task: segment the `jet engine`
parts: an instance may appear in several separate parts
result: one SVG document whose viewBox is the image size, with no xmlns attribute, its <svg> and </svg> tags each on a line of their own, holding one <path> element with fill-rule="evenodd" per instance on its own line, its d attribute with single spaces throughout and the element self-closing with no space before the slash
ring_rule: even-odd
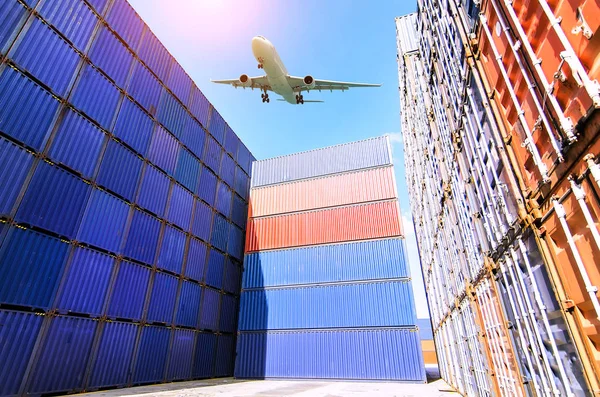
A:
<svg viewBox="0 0 600 397">
<path fill-rule="evenodd" d="M 303 78 L 303 82 L 306 88 L 309 89 L 313 89 L 315 86 L 315 81 L 313 77 L 309 75 L 308 75 Z"/>
<path fill-rule="evenodd" d="M 249 87 L 252 86 L 252 80 L 248 75 L 244 74 L 242 74 L 239 78 L 239 82 L 241 86 L 245 87 Z"/>
</svg>

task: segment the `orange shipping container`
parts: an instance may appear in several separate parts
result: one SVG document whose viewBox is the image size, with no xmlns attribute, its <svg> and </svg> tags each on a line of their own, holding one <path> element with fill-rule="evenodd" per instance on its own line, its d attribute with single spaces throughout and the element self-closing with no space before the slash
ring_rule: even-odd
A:
<svg viewBox="0 0 600 397">
<path fill-rule="evenodd" d="M 573 167 L 571 177 L 562 181 L 554 192 L 553 198 L 544 204 L 539 215 L 541 224 L 540 241 L 557 288 L 557 295 L 566 313 L 566 317 L 575 333 L 574 339 L 578 346 L 586 372 L 595 374 L 589 382 L 593 385 L 598 385 L 600 378 L 600 306 L 598 295 L 600 284 L 600 203 L 598 199 L 600 192 L 600 165 L 596 164 L 594 156 L 589 155 Z M 600 152 L 600 141 L 592 148 L 597 157 Z"/>
<path fill-rule="evenodd" d="M 250 193 L 249 217 L 256 217 L 308 210 L 397 198 L 393 167 L 385 167 L 335 175 L 308 180 L 304 180 L 252 189 Z"/>
<path fill-rule="evenodd" d="M 402 228 L 398 200 L 357 205 L 268 217 L 250 219 L 246 235 L 246 252 L 311 245 L 380 238 L 402 236 Z"/>
<path fill-rule="evenodd" d="M 516 164 L 521 173 L 525 191 L 537 192 L 544 184 L 558 182 L 581 151 L 599 131 L 597 122 L 577 126 L 600 107 L 600 86 L 596 80 L 600 78 L 600 3 L 594 0 L 576 2 L 561 0 L 550 3 L 544 0 L 533 0 L 518 2 L 503 0 L 487 0 L 482 2 L 477 44 L 480 52 L 480 60 L 492 91 L 494 100 L 507 133 L 506 140 L 514 150 Z"/>
</svg>

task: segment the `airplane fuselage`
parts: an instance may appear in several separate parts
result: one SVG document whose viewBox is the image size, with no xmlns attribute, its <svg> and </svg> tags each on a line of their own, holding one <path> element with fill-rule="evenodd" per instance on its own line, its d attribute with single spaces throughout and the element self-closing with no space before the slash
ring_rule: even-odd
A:
<svg viewBox="0 0 600 397">
<path fill-rule="evenodd" d="M 252 39 L 252 52 L 259 65 L 261 64 L 267 78 L 272 91 L 281 96 L 290 104 L 297 104 L 296 96 L 297 94 L 290 85 L 287 78 L 288 72 L 273 45 L 265 38 L 259 36 Z"/>
</svg>

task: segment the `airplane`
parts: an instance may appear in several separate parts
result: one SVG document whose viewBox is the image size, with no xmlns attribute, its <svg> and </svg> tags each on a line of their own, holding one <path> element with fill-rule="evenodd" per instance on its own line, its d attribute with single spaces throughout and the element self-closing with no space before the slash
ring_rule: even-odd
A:
<svg viewBox="0 0 600 397">
<path fill-rule="evenodd" d="M 254 56 L 258 63 L 258 68 L 264 70 L 265 76 L 250 77 L 246 74 L 242 74 L 238 79 L 216 80 L 210 80 L 214 83 L 231 85 L 234 87 L 252 88 L 250 89 L 259 88 L 262 92 L 261 97 L 263 102 L 270 103 L 269 92 L 270 90 L 284 98 L 278 101 L 285 101 L 291 104 L 302 104 L 312 102 L 324 102 L 319 100 L 304 100 L 302 92 L 307 91 L 316 90 L 320 91 L 325 90 L 337 90 L 344 91 L 356 87 L 378 87 L 382 84 L 372 84 L 343 82 L 324 80 L 319 80 L 310 75 L 303 77 L 298 77 L 290 76 L 276 50 L 272 43 L 262 36 L 257 36 L 252 39 L 252 51 Z"/>
</svg>

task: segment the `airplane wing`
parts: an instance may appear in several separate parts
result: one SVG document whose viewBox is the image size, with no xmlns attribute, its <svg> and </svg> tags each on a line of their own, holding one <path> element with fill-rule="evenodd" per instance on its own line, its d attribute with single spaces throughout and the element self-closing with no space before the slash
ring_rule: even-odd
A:
<svg viewBox="0 0 600 397">
<path fill-rule="evenodd" d="M 316 90 L 320 91 L 324 90 L 329 91 L 337 90 L 342 91 L 348 90 L 349 88 L 362 87 L 378 87 L 382 84 L 371 84 L 361 83 L 345 82 L 325 80 L 314 79 L 314 87 L 307 86 L 304 82 L 304 78 L 302 77 L 288 76 L 288 81 L 292 87 L 296 90 L 301 91 L 305 91 Z"/>
<path fill-rule="evenodd" d="M 214 83 L 232 85 L 233 87 L 252 88 L 271 90 L 271 88 L 268 81 L 267 76 L 259 76 L 250 78 L 251 84 L 247 85 L 242 84 L 239 79 L 214 80 L 210 81 Z"/>
</svg>

